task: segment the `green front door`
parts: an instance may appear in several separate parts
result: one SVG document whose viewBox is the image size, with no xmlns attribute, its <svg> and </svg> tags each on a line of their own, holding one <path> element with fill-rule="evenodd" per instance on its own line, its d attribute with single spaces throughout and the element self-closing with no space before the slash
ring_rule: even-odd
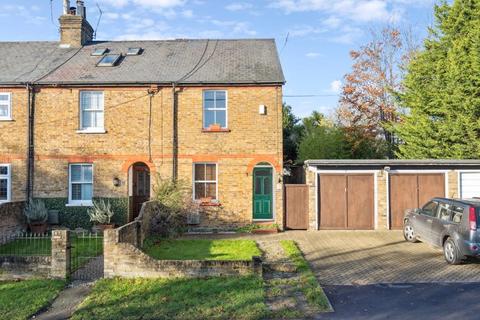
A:
<svg viewBox="0 0 480 320">
<path fill-rule="evenodd" d="M 273 205 L 272 174 L 272 168 L 255 168 L 253 176 L 253 187 L 254 191 L 253 200 L 253 219 L 273 219 L 273 210 L 272 205 Z"/>
</svg>

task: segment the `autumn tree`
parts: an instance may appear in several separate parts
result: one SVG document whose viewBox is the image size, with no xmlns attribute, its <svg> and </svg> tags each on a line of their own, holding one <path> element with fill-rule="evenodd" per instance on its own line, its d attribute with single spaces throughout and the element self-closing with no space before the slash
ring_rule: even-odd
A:
<svg viewBox="0 0 480 320">
<path fill-rule="evenodd" d="M 375 140 L 380 139 L 386 142 L 383 155 L 378 152 L 373 152 L 381 157 L 393 157 L 396 146 L 396 139 L 391 130 L 393 124 L 399 121 L 398 113 L 402 111 L 397 106 L 395 94 L 402 91 L 403 67 L 409 60 L 416 48 L 410 32 L 404 31 L 394 27 L 387 27 L 378 32 L 372 32 L 372 40 L 358 50 L 351 51 L 350 55 L 353 61 L 352 71 L 344 76 L 344 83 L 336 115 L 339 122 L 346 131 L 352 145 L 356 146 L 376 144 Z M 379 146 L 384 144 L 378 142 Z"/>
</svg>

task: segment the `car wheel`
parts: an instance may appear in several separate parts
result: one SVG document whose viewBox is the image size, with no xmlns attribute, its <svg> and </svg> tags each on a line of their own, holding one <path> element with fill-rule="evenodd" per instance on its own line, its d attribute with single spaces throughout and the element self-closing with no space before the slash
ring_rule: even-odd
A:
<svg viewBox="0 0 480 320">
<path fill-rule="evenodd" d="M 443 246 L 444 256 L 447 263 L 453 265 L 457 265 L 462 263 L 463 257 L 460 256 L 457 246 L 453 240 L 454 239 L 448 238 L 445 242 Z"/>
<path fill-rule="evenodd" d="M 413 226 L 409 223 L 411 222 L 406 222 L 404 225 L 403 234 L 406 241 L 411 242 L 413 243 L 418 242 Z"/>
</svg>

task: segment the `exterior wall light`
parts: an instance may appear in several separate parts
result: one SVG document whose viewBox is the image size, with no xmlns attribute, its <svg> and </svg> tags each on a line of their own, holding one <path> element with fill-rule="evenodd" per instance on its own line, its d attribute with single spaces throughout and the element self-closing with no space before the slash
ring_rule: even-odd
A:
<svg viewBox="0 0 480 320">
<path fill-rule="evenodd" d="M 121 181 L 118 177 L 114 177 L 116 178 L 113 178 L 113 186 L 115 187 L 119 187 L 121 185 Z"/>
</svg>

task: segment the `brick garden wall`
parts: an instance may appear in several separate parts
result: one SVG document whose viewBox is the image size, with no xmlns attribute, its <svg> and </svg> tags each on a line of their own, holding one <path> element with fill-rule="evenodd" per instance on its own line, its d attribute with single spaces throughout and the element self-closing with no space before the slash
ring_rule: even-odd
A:
<svg viewBox="0 0 480 320">
<path fill-rule="evenodd" d="M 25 204 L 24 202 L 12 202 L 10 203 L 0 204 L 0 244 L 2 243 L 2 239 L 10 237 L 11 235 L 25 230 L 25 218 L 23 212 Z"/>
<path fill-rule="evenodd" d="M 119 277 L 132 278 L 140 277 L 149 278 L 164 278 L 179 277 L 200 278 L 220 276 L 235 276 L 255 274 L 262 275 L 262 261 L 256 258 L 250 261 L 211 261 L 189 260 L 157 260 L 145 254 L 144 252 L 134 245 L 139 236 L 139 222 L 134 222 L 118 229 L 105 230 L 104 237 L 104 276 L 107 278 Z"/>
</svg>

